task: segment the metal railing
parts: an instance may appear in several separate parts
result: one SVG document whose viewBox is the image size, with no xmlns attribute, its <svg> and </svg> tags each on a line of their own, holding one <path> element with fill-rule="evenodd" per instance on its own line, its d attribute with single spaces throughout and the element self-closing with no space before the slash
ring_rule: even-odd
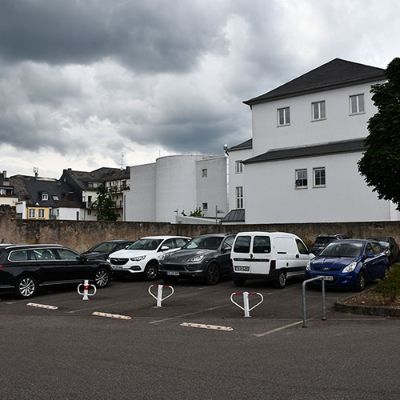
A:
<svg viewBox="0 0 400 400">
<path fill-rule="evenodd" d="M 306 287 L 307 283 L 319 280 L 321 280 L 322 286 L 322 316 L 321 318 L 324 322 L 326 319 L 326 302 L 325 285 L 325 281 L 328 280 L 332 280 L 332 277 L 328 276 L 320 276 L 313 278 L 303 281 L 302 286 L 302 294 L 303 316 L 303 323 L 302 327 L 305 328 L 307 327 L 307 319 L 306 298 Z"/>
</svg>

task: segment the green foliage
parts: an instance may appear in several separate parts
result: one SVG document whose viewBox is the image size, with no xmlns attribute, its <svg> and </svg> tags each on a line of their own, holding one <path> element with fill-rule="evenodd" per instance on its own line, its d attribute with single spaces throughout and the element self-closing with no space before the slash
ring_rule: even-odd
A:
<svg viewBox="0 0 400 400">
<path fill-rule="evenodd" d="M 195 217 L 203 217 L 203 213 L 201 208 L 199 207 L 194 210 L 195 211 L 190 212 L 190 216 Z"/>
<path fill-rule="evenodd" d="M 110 193 L 107 190 L 103 184 L 98 188 L 97 193 L 98 197 L 97 198 L 93 205 L 97 213 L 97 221 L 116 221 L 119 215 L 115 209 L 115 205 Z"/>
<path fill-rule="evenodd" d="M 386 70 L 387 82 L 383 84 L 374 85 L 371 91 L 373 94 L 372 98 L 379 111 L 369 120 L 368 125 L 369 135 L 366 140 L 367 150 L 358 164 L 360 173 L 364 176 L 368 185 L 373 187 L 373 191 L 376 191 L 380 199 L 390 200 L 394 202 L 400 211 L 400 58 L 396 58 L 391 61 Z"/>
<path fill-rule="evenodd" d="M 396 264 L 391 267 L 391 269 L 388 274 L 388 276 L 384 279 L 379 281 L 377 287 L 377 291 L 382 295 L 385 300 L 385 302 L 389 304 L 395 302 L 400 295 L 400 264 Z"/>
</svg>

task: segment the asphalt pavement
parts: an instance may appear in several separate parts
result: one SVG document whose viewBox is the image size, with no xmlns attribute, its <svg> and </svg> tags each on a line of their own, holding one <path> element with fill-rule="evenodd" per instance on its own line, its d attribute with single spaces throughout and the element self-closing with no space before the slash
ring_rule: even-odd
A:
<svg viewBox="0 0 400 400">
<path fill-rule="evenodd" d="M 200 283 L 186 282 L 174 284 L 174 294 L 157 309 L 155 300 L 147 293 L 150 283 L 138 279 L 131 281 L 114 281 L 111 287 L 100 290 L 88 301 L 83 301 L 74 288 L 48 290 L 29 300 L 18 300 L 11 296 L 2 296 L 0 303 L 0 351 L 2 362 L 0 377 L 0 399 L 243 399 L 400 399 L 399 360 L 400 320 L 338 313 L 333 310 L 334 301 L 352 293 L 327 291 L 327 321 L 321 321 L 321 292 L 313 290 L 307 292 L 308 328 L 302 328 L 301 281 L 292 281 L 283 291 L 261 282 L 253 282 L 241 290 L 262 294 L 265 301 L 252 311 L 250 318 L 243 318 L 243 311 L 230 302 L 230 295 L 238 290 L 230 280 L 214 286 L 205 286 Z M 259 297 L 251 294 L 250 302 L 253 306 Z"/>
</svg>

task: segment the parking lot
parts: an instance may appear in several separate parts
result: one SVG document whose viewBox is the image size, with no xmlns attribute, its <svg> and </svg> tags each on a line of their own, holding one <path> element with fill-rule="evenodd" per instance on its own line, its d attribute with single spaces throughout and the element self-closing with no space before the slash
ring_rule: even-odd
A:
<svg viewBox="0 0 400 400">
<path fill-rule="evenodd" d="M 291 281 L 283 291 L 261 282 L 249 283 L 243 290 L 262 293 L 265 302 L 251 312 L 251 318 L 243 318 L 243 311 L 230 302 L 230 294 L 238 290 L 229 279 L 215 286 L 205 286 L 200 283 L 184 282 L 174 285 L 175 292 L 159 309 L 148 292 L 149 282 L 136 281 L 114 281 L 111 287 L 99 291 L 87 302 L 71 288 L 47 291 L 30 300 L 18 300 L 10 296 L 3 296 L 0 303 L 1 327 L 0 343 L 3 360 L 14 360 L 0 375 L 0 398 L 37 398 L 158 399 L 173 398 L 209 399 L 250 397 L 275 399 L 288 398 L 300 399 L 314 397 L 325 399 L 398 399 L 400 395 L 398 348 L 400 343 L 400 320 L 338 313 L 333 310 L 334 302 L 349 292 L 327 291 L 327 321 L 321 321 L 321 292 L 313 290 L 307 292 L 309 327 L 302 329 L 301 281 Z M 53 308 L 40 308 L 29 303 Z"/>
</svg>

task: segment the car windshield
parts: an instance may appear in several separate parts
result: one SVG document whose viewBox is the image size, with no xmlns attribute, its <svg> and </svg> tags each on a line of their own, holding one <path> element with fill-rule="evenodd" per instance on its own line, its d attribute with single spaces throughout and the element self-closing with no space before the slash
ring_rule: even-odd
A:
<svg viewBox="0 0 400 400">
<path fill-rule="evenodd" d="M 88 250 L 88 252 L 92 252 L 109 253 L 113 251 L 113 249 L 120 243 L 112 242 L 105 242 L 98 244 Z"/>
<path fill-rule="evenodd" d="M 356 257 L 360 256 L 363 247 L 363 243 L 348 243 L 341 242 L 337 243 L 332 243 L 328 246 L 321 252 L 320 257 Z"/>
<path fill-rule="evenodd" d="M 326 246 L 336 240 L 336 238 L 332 237 L 318 237 L 316 240 L 315 245 L 324 245 Z"/>
<path fill-rule="evenodd" d="M 218 249 L 223 239 L 223 237 L 199 237 L 194 239 L 193 239 L 187 243 L 184 247 L 181 248 L 185 249 L 205 249 L 214 250 Z"/>
<path fill-rule="evenodd" d="M 126 248 L 129 250 L 156 250 L 161 243 L 163 239 L 159 239 L 143 238 L 145 239 L 140 239 L 135 242 L 128 247 Z"/>
</svg>

